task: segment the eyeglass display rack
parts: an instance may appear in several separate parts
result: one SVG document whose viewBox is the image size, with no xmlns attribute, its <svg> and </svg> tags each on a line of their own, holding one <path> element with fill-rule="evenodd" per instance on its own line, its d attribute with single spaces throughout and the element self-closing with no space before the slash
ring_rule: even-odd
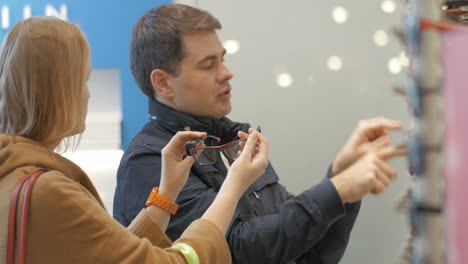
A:
<svg viewBox="0 0 468 264">
<path fill-rule="evenodd" d="M 444 13 L 447 18 L 456 22 L 464 24 L 468 24 L 468 1 L 466 0 L 445 0 L 443 4 L 443 7 Z"/>
<path fill-rule="evenodd" d="M 462 160 L 468 156 L 468 142 L 465 138 L 468 133 L 468 107 L 461 98 L 463 92 L 468 100 L 468 87 L 465 93 L 462 88 L 468 86 L 468 54 L 463 56 L 464 60 L 459 56 L 468 52 L 468 27 L 462 25 L 468 21 L 468 1 L 438 0 L 408 0 L 409 14 L 404 18 L 403 33 L 406 51 L 411 63 L 404 77 L 405 91 L 413 115 L 412 124 L 407 142 L 409 171 L 412 176 L 412 185 L 407 197 L 407 207 L 410 223 L 410 234 L 401 259 L 401 263 L 422 264 L 437 264 L 441 263 L 460 264 L 468 263 L 468 238 L 468 229 L 459 221 L 465 217 L 458 212 L 468 212 L 468 191 L 461 190 L 462 183 L 468 184 L 468 163 Z M 461 142 L 467 148 L 460 148 Z M 457 55 L 456 49 L 462 50 Z M 448 22 L 448 19 L 457 22 Z M 461 152 L 466 151 L 466 156 Z"/>
<path fill-rule="evenodd" d="M 463 264 L 468 263 L 468 192 L 466 188 L 468 184 L 468 141 L 466 137 L 468 133 L 468 105 L 465 101 L 468 97 L 468 22 L 468 0 L 461 1 L 445 0 L 444 12 L 447 18 L 458 23 L 456 30 L 446 31 L 443 36 L 444 84 L 445 113 L 446 133 L 444 147 L 446 155 L 444 172 L 446 182 L 445 207 L 444 212 L 445 216 L 446 238 L 447 243 L 446 260 L 448 264 Z"/>
</svg>

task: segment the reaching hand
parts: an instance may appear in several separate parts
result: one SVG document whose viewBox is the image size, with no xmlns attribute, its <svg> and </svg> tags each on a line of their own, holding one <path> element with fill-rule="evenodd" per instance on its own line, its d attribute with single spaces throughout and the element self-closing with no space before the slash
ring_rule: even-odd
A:
<svg viewBox="0 0 468 264">
<path fill-rule="evenodd" d="M 254 181 L 264 174 L 266 166 L 268 165 L 268 143 L 262 134 L 250 128 L 247 141 L 240 155 L 231 166 L 226 179 L 223 184 L 223 186 L 220 191 L 226 191 L 238 199 Z"/>
<path fill-rule="evenodd" d="M 352 203 L 360 200 L 368 193 L 378 194 L 384 191 L 390 183 L 397 175 L 396 170 L 389 165 L 386 161 L 392 157 L 403 155 L 406 153 L 406 150 L 392 146 L 387 146 L 379 149 L 379 150 L 366 153 L 361 158 L 337 175 L 332 178 L 331 180 L 344 203 Z"/>
<path fill-rule="evenodd" d="M 389 146 L 391 143 L 391 139 L 388 133 L 389 130 L 402 129 L 403 126 L 400 122 L 383 118 L 376 118 L 372 119 L 360 121 L 352 134 L 346 143 L 337 155 L 332 168 L 332 174 L 335 175 L 341 172 L 365 154 L 371 152 L 375 151 L 383 147 Z"/>
<path fill-rule="evenodd" d="M 206 132 L 198 132 L 186 131 L 184 132 L 178 132 L 162 150 L 162 168 L 160 188 L 160 193 L 174 201 L 185 184 L 187 180 L 190 169 L 194 161 L 193 157 L 184 155 L 185 151 L 184 144 L 189 141 L 196 139 L 202 138 L 206 136 Z"/>
</svg>

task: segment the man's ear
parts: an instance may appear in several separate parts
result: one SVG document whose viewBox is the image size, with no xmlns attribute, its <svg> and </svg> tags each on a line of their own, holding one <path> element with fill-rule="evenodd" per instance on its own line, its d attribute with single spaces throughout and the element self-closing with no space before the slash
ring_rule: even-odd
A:
<svg viewBox="0 0 468 264">
<path fill-rule="evenodd" d="M 171 77 L 170 73 L 160 69 L 156 69 L 151 72 L 151 82 L 156 95 L 158 95 L 168 99 L 170 99 L 174 96 L 174 92 L 171 85 L 170 84 L 170 77 Z"/>
</svg>

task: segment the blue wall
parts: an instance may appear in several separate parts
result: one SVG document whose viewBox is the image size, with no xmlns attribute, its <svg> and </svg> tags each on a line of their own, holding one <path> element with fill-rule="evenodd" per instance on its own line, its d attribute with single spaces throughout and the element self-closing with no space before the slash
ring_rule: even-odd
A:
<svg viewBox="0 0 468 264">
<path fill-rule="evenodd" d="M 92 56 L 92 64 L 94 68 L 119 68 L 121 73 L 122 97 L 122 112 L 123 116 L 122 129 L 122 148 L 126 148 L 134 136 L 147 120 L 147 100 L 135 84 L 129 68 L 129 42 L 133 26 L 140 17 L 150 8 L 172 2 L 168 0 L 72 0 L 32 0 L 28 1 L 20 0 L 0 0 L 0 6 L 8 6 L 10 18 L 10 27 L 23 18 L 23 10 L 26 5 L 31 6 L 31 15 L 45 15 L 45 7 L 49 4 L 60 13 L 60 5 L 66 5 L 68 17 L 68 21 L 78 24 L 85 34 L 90 44 Z M 4 37 L 8 30 L 0 28 L 0 40 Z"/>
</svg>

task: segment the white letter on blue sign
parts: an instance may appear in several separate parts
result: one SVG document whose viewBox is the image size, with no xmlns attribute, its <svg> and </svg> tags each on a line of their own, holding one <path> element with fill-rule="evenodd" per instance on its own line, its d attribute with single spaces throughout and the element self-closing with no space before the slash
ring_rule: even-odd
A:
<svg viewBox="0 0 468 264">
<path fill-rule="evenodd" d="M 67 21 L 67 6 L 64 4 L 63 3 L 60 7 L 60 12 L 57 11 L 52 5 L 48 4 L 45 9 L 45 15 L 48 16 L 53 16 L 61 19 Z"/>
<path fill-rule="evenodd" d="M 1 25 L 3 29 L 8 29 L 10 25 L 10 14 L 9 7 L 7 6 L 2 6 L 1 10 L 1 14 L 2 18 L 1 21 Z"/>
</svg>

